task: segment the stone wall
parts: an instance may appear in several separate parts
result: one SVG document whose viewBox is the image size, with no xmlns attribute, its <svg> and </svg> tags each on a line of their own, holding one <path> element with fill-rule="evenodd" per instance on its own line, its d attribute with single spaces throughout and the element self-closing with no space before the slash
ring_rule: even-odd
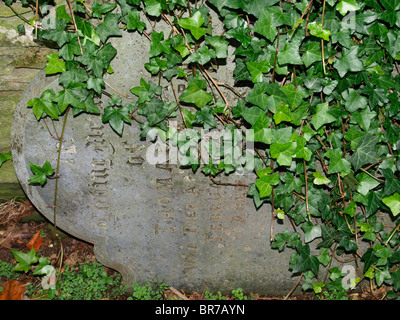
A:
<svg viewBox="0 0 400 320">
<path fill-rule="evenodd" d="M 0 1 L 0 153 L 4 153 L 10 151 L 10 130 L 14 111 L 21 96 L 28 84 L 46 64 L 46 55 L 54 50 L 36 44 L 31 36 L 33 28 L 28 24 L 23 21 L 2 1 Z M 0 201 L 22 196 L 24 195 L 14 171 L 13 165 L 11 161 L 7 161 L 0 168 Z M 13 4 L 13 9 L 20 15 L 29 20 L 33 17 L 32 9 L 26 7 L 22 7 L 19 2 Z M 25 35 L 20 35 L 17 30 L 17 25 L 24 24 L 26 32 Z"/>
</svg>

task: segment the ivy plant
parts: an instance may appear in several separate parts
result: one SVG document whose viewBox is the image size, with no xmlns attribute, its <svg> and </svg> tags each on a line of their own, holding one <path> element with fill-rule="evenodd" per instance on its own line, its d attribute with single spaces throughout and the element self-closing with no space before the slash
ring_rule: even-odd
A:
<svg viewBox="0 0 400 320">
<path fill-rule="evenodd" d="M 47 91 L 28 102 L 38 121 L 46 117 L 57 120 L 61 115 L 87 113 L 101 114 L 104 123 L 108 123 L 122 137 L 125 125 L 131 125 L 137 114 L 146 119 L 140 126 L 144 137 L 151 128 L 157 128 L 164 138 L 185 141 L 181 131 L 168 126 L 169 118 L 182 114 L 180 128 L 245 128 L 253 133 L 245 138 L 255 142 L 257 158 L 253 169 L 256 177 L 249 187 L 248 195 L 260 211 L 267 203 L 272 205 L 271 246 L 279 251 L 294 250 L 287 267 L 302 277 L 304 289 L 314 289 L 315 293 L 343 291 L 339 276 L 326 278 L 329 286 L 320 281 L 321 266 L 331 269 L 330 274 L 338 274 L 330 265 L 342 254 L 348 256 L 347 261 L 359 260 L 364 264 L 356 278 L 369 278 L 379 286 L 386 284 L 392 286 L 395 294 L 400 288 L 400 245 L 398 216 L 400 212 L 399 154 L 400 88 L 399 72 L 400 46 L 400 5 L 397 0 L 218 0 L 196 1 L 174 0 L 118 0 L 111 2 L 96 0 L 90 5 L 83 0 L 67 1 L 56 9 L 57 20 L 52 28 L 38 27 L 37 39 L 55 44 L 59 49 L 58 54 L 47 55 L 46 74 L 59 74 L 60 92 Z M 113 72 L 109 64 L 118 53 L 108 39 L 121 36 L 121 29 L 141 34 L 151 43 L 146 66 L 150 76 L 160 76 L 173 83 L 178 79 L 188 82 L 186 88 L 171 104 L 161 100 L 162 87 L 151 80 L 142 79 L 139 86 L 131 87 L 132 101 L 123 105 L 118 92 L 113 92 L 103 79 L 105 72 Z M 222 160 L 218 163 L 196 164 L 189 167 L 211 177 L 231 173 L 241 164 Z M 213 78 L 212 71 L 228 59 L 233 59 L 235 88 Z M 277 234 L 272 231 L 275 219 L 291 221 L 293 228 Z M 109 105 L 100 111 L 93 99 L 106 93 L 110 96 Z M 169 32 L 159 32 L 147 25 L 147 19 L 154 25 L 163 21 L 171 28 Z M 211 11 L 215 13 L 224 27 L 218 35 L 213 28 Z M 229 102 L 221 87 L 230 89 L 238 98 Z M 51 172 L 35 167 L 36 173 L 43 177 Z M 32 5 L 34 0 L 22 0 L 23 5 Z M 240 94 L 236 88 L 242 88 L 246 94 Z M 11 5 L 15 0 L 7 0 L 6 4 Z"/>
</svg>

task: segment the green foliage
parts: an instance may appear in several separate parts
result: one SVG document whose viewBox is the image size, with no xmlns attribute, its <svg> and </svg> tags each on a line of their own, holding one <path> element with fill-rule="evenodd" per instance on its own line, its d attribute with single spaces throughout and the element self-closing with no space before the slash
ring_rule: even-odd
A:
<svg viewBox="0 0 400 320">
<path fill-rule="evenodd" d="M 19 274 L 18 272 L 14 270 L 14 266 L 15 267 L 12 263 L 5 261 L 0 261 L 0 278 L 3 277 L 13 280 L 17 278 Z"/>
<path fill-rule="evenodd" d="M 50 162 L 46 161 L 41 168 L 39 165 L 38 165 L 31 163 L 30 164 L 30 168 L 31 170 L 34 174 L 34 176 L 27 181 L 34 184 L 38 183 L 43 186 L 46 182 L 47 181 L 47 177 L 51 176 L 54 174 L 54 170 L 51 166 Z"/>
<path fill-rule="evenodd" d="M 150 74 L 174 83 L 177 79 L 187 81 L 187 87 L 175 102 L 166 103 L 161 99 L 162 85 L 141 79 L 140 86 L 133 87 L 126 103 L 114 96 L 102 112 L 103 122 L 108 123 L 117 134 L 122 136 L 124 127 L 135 113 L 147 118 L 141 127 L 143 138 L 153 126 L 166 139 L 179 139 L 181 132 L 171 133 L 167 119 L 175 117 L 178 106 L 185 120 L 181 127 L 208 129 L 236 125 L 249 130 L 246 139 L 254 142 L 257 149 L 254 171 L 257 176 L 247 192 L 259 210 L 267 203 L 280 210 L 278 219 L 288 219 L 305 234 L 287 231 L 272 236 L 272 247 L 279 250 L 294 250 L 288 265 L 294 274 L 303 274 L 304 288 L 331 297 L 344 297 L 345 290 L 337 285 L 339 277 L 327 283 L 311 282 L 318 274 L 321 268 L 341 254 L 358 257 L 365 263 L 364 274 L 378 285 L 391 284 L 395 293 L 400 289 L 398 265 L 399 232 L 396 226 L 384 226 L 381 217 L 387 215 L 396 220 L 400 211 L 399 154 L 400 78 L 397 74 L 400 57 L 400 8 L 396 0 L 365 1 L 345 0 L 299 1 L 259 0 L 207 0 L 207 6 L 180 0 L 171 1 L 153 0 L 119 0 L 116 5 L 95 1 L 89 11 L 79 2 L 75 3 L 76 31 L 70 12 L 61 6 L 57 10 L 57 21 L 52 29 L 37 30 L 39 38 L 54 42 L 60 49 L 58 54 L 48 55 L 47 74 L 59 73 L 60 92 L 46 91 L 39 97 L 31 99 L 28 103 L 38 121 L 47 116 L 56 120 L 71 107 L 73 114 L 100 112 L 94 103 L 94 98 L 102 95 L 107 88 L 103 77 L 117 53 L 109 39 L 121 36 L 121 28 L 147 35 L 150 42 L 149 59 L 145 66 Z M 228 61 L 234 61 L 233 79 L 239 90 L 235 90 L 237 100 L 229 101 L 220 89 L 227 86 L 224 79 L 213 79 L 213 71 Z M 231 169 L 224 160 L 217 164 L 211 160 L 207 164 L 192 163 L 191 169 L 200 168 L 205 175 L 229 174 Z M 169 34 L 146 28 L 146 16 L 154 21 L 167 20 L 171 28 Z M 216 11 L 224 31 L 218 35 L 212 28 L 210 9 Z M 42 184 L 51 171 L 35 165 L 35 182 Z M 90 18 L 96 18 L 96 26 L 92 25 Z M 319 254 L 311 249 L 314 245 L 319 249 Z M 370 246 L 367 250 L 361 244 L 365 242 Z M 24 5 L 34 2 L 25 0 Z M 244 96 L 236 93 L 249 92 Z"/>
<path fill-rule="evenodd" d="M 116 297 L 125 293 L 126 289 L 122 284 L 122 279 L 119 274 L 109 275 L 101 264 L 97 262 L 89 262 L 77 266 L 76 269 L 72 269 L 67 265 L 64 270 L 59 276 L 57 283 L 57 290 L 59 290 L 59 294 L 54 298 L 57 300 L 99 300 L 104 298 L 115 299 Z"/>
<path fill-rule="evenodd" d="M 133 286 L 133 293 L 131 297 L 128 297 L 128 300 L 164 300 L 164 291 L 168 289 L 169 285 L 163 282 L 159 283 L 155 281 L 153 283 L 147 282 L 143 285 L 139 285 L 137 282 L 133 283 L 132 288 Z"/>
</svg>

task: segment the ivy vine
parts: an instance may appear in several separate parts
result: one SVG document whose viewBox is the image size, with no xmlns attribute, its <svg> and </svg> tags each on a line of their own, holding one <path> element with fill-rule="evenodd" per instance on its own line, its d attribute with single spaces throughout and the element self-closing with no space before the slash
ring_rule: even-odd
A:
<svg viewBox="0 0 400 320">
<path fill-rule="evenodd" d="M 334 293 L 339 297 L 346 297 L 342 279 L 346 275 L 337 268 L 330 268 L 332 262 L 344 253 L 346 261 L 363 261 L 363 266 L 353 281 L 352 288 L 363 279 L 368 279 L 377 286 L 389 285 L 388 298 L 396 298 L 400 285 L 399 216 L 400 210 L 399 154 L 400 142 L 399 62 L 400 58 L 400 5 L 397 0 L 212 0 L 205 1 L 167 0 L 117 0 L 113 2 L 76 0 L 57 7 L 55 27 L 48 28 L 45 22 L 37 24 L 41 16 L 40 8 L 48 3 L 42 0 L 21 0 L 23 4 L 34 8 L 37 18 L 32 22 L 37 40 L 56 44 L 59 53 L 47 55 L 46 74 L 59 74 L 60 92 L 49 90 L 28 102 L 38 121 L 47 117 L 57 120 L 61 115 L 87 113 L 102 114 L 103 123 L 108 123 L 118 135 L 140 115 L 146 120 L 140 124 L 143 137 L 154 126 L 167 139 L 175 139 L 181 133 L 168 127 L 168 120 L 179 111 L 182 118 L 181 128 L 242 128 L 253 129 L 258 159 L 254 170 L 258 177 L 249 187 L 248 196 L 254 198 L 254 205 L 259 208 L 268 203 L 272 205 L 271 246 L 280 251 L 293 249 L 289 267 L 302 281 L 303 289 Z M 138 99 L 122 104 L 121 94 L 104 80 L 103 74 L 113 72 L 110 63 L 118 52 L 108 40 L 122 35 L 121 29 L 140 33 L 150 41 L 149 61 L 144 65 L 150 74 L 163 77 L 171 83 L 176 99 L 174 103 L 165 103 L 161 98 L 162 87 L 151 81 L 142 81 L 130 91 Z M 214 78 L 210 72 L 230 58 L 228 50 L 233 47 L 235 88 Z M 199 160 L 190 167 L 194 170 L 200 170 L 214 181 L 214 176 L 232 173 L 239 164 L 201 164 Z M 294 230 L 273 234 L 273 222 L 280 219 L 290 219 Z M 41 184 L 52 170 L 46 166 L 33 165 L 32 169 Z M 161 20 L 171 27 L 169 34 L 149 29 L 143 17 L 155 25 Z M 213 32 L 210 10 L 214 11 L 223 24 L 223 31 L 220 35 Z M 109 104 L 101 111 L 93 99 L 104 94 L 110 95 Z M 179 97 L 173 85 L 176 79 L 187 81 L 187 87 Z M 235 101 L 228 101 L 223 92 L 223 87 L 238 96 Z M 326 279 L 319 278 L 321 266 L 329 269 Z M 241 87 L 248 93 L 244 96 L 235 89 Z M 312 253 L 311 247 L 314 243 L 319 251 Z M 8 6 L 16 0 L 6 0 Z M 394 225 L 386 225 L 388 219 Z"/>
</svg>

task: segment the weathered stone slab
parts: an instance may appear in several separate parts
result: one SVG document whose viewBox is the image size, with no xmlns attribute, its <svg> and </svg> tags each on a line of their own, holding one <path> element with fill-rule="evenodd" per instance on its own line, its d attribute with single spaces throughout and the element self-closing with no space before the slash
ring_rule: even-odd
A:
<svg viewBox="0 0 400 320">
<path fill-rule="evenodd" d="M 298 279 L 292 278 L 288 266 L 290 251 L 279 252 L 270 248 L 270 230 L 271 214 L 270 207 L 266 205 L 257 211 L 251 198 L 246 197 L 248 187 L 216 185 L 200 172 L 193 174 L 191 170 L 184 170 L 173 164 L 152 164 L 148 161 L 148 152 L 154 144 L 139 138 L 140 130 L 138 125 L 126 126 L 122 138 L 115 134 L 108 124 L 103 124 L 100 116 L 82 114 L 74 118 L 70 115 L 67 122 L 62 148 L 57 201 L 57 226 L 68 233 L 94 244 L 96 256 L 100 262 L 121 272 L 127 283 L 163 280 L 176 288 L 201 291 L 206 289 L 228 292 L 240 286 L 247 292 L 255 292 L 269 294 L 286 294 Z M 57 77 L 46 77 L 43 72 L 30 83 L 17 106 L 12 131 L 12 153 L 16 173 L 25 192 L 37 209 L 52 222 L 53 215 L 55 179 L 49 179 L 44 187 L 30 184 L 26 181 L 32 176 L 29 166 L 29 161 L 41 165 L 47 160 L 56 168 L 58 142 L 49 135 L 43 120 L 38 122 L 26 105 L 30 98 L 38 96 L 48 88 L 57 89 Z M 124 34 L 123 38 L 112 41 L 120 55 L 111 63 L 115 73 L 106 77 L 107 82 L 124 94 L 129 94 L 129 89 L 138 85 L 141 77 L 148 79 L 148 74 L 143 65 L 147 60 L 149 43 L 135 34 Z M 254 181 L 254 175 L 222 176 L 223 182 L 247 184 Z M 228 73 L 233 71 L 227 66 L 219 71 L 222 80 L 231 79 Z M 164 98 L 174 99 L 171 91 L 165 83 Z M 275 223 L 275 233 L 292 227 Z M 57 132 L 61 132 L 62 123 L 62 119 L 54 122 Z"/>
</svg>

